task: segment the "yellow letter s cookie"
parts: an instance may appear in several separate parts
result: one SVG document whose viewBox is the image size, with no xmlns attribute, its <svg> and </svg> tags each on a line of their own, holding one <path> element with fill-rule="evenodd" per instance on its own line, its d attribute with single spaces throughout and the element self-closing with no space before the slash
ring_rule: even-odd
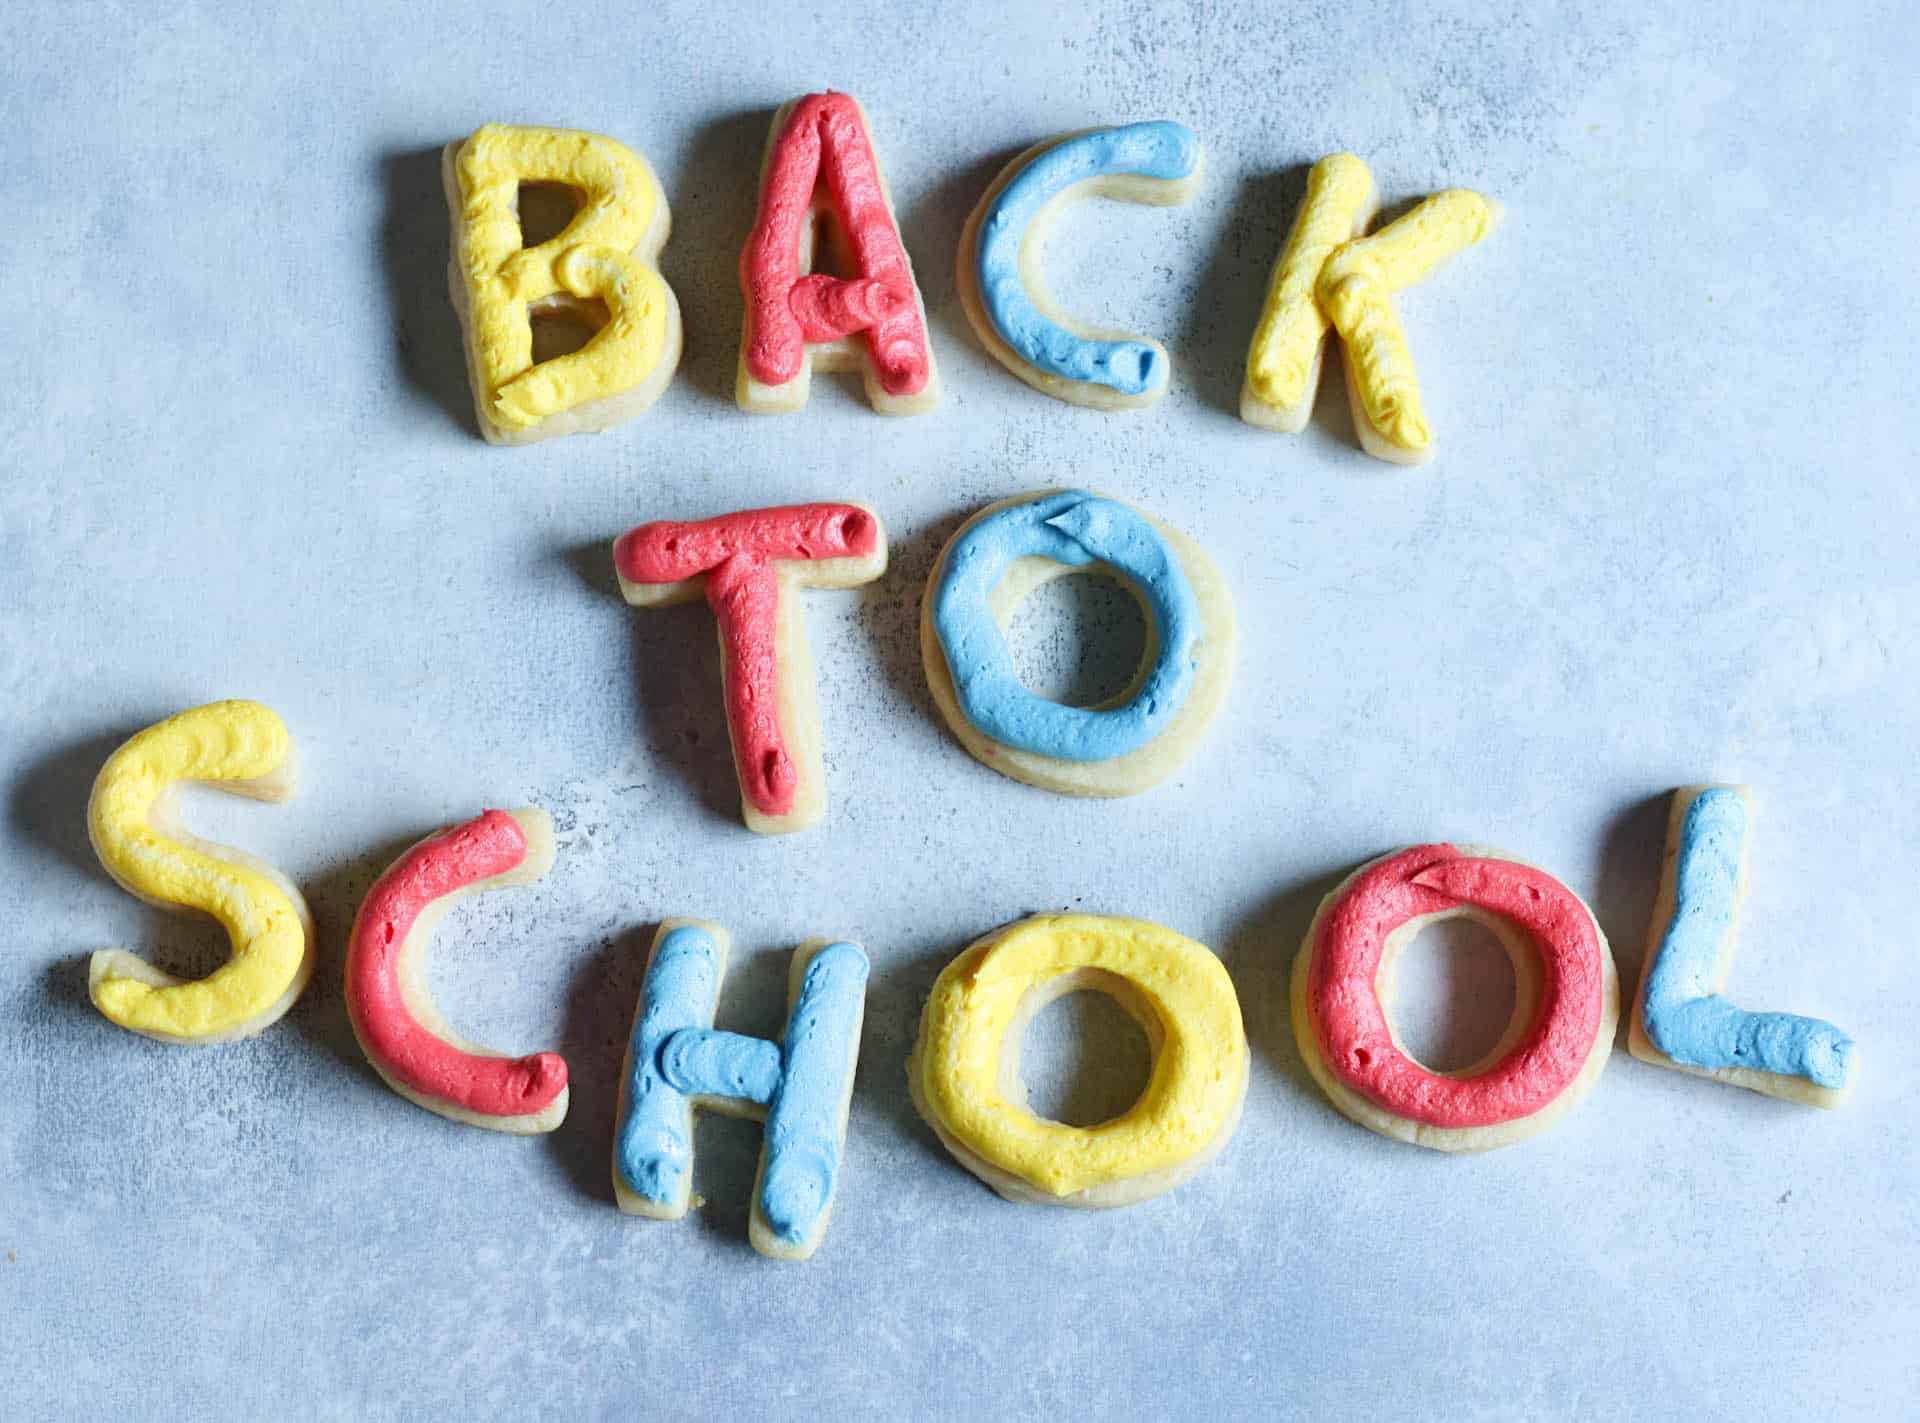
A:
<svg viewBox="0 0 1920 1423">
<path fill-rule="evenodd" d="M 285 725 L 272 710 L 256 702 L 233 699 L 187 710 L 141 731 L 113 753 L 96 778 L 88 808 L 89 839 L 107 872 L 126 891 L 159 908 L 211 915 L 227 929 L 233 948 L 232 960 L 201 981 L 180 981 L 124 949 L 98 950 L 89 963 L 89 993 L 96 1007 L 115 1024 L 157 1040 L 182 1043 L 224 1041 L 256 1034 L 283 1016 L 304 989 L 314 968 L 314 932 L 310 912 L 297 888 L 275 868 L 239 850 L 199 840 L 173 823 L 167 806 L 176 783 L 195 780 L 253 798 L 277 801 L 289 797 L 293 783 L 292 743 Z"/>
</svg>

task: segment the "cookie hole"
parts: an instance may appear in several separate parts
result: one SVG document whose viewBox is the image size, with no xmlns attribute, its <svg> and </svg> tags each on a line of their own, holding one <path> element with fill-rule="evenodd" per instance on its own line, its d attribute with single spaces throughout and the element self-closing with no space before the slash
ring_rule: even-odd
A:
<svg viewBox="0 0 1920 1423">
<path fill-rule="evenodd" d="M 1053 578 L 1029 594 L 1015 611 L 1005 634 L 1015 669 L 1023 685 L 1037 696 L 1073 707 L 1095 706 L 1119 697 L 1131 684 L 1145 656 L 1148 632 L 1144 612 L 1122 582 L 1112 574 L 1092 571 Z"/>
<path fill-rule="evenodd" d="M 573 302 L 564 308 L 529 309 L 529 319 L 532 330 L 532 354 L 536 365 L 573 353 L 584 347 L 611 316 L 603 302 L 594 300 Z"/>
<path fill-rule="evenodd" d="M 583 195 L 577 190 L 564 184 L 524 182 L 518 186 L 517 211 L 523 247 L 534 247 L 559 235 L 572 220 L 583 204 Z"/>
<path fill-rule="evenodd" d="M 1074 323 L 1117 332 L 1161 333 L 1179 329 L 1179 312 L 1191 294 L 1191 277 L 1177 275 L 1191 270 L 1183 264 L 1182 247 L 1192 239 L 1182 235 L 1183 220 L 1169 220 L 1169 209 L 1143 204 L 1094 200 L 1065 203 L 1045 232 L 1041 254 L 1043 312 L 1069 314 Z"/>
<path fill-rule="evenodd" d="M 1393 995 L 1386 1011 L 1401 1048 L 1431 1072 L 1457 1072 L 1481 1061 L 1499 1044 L 1516 1010 L 1517 987 L 1512 961 L 1498 936 L 1484 925 L 1467 918 L 1450 918 L 1426 925 L 1398 954 L 1393 967 Z"/>
<path fill-rule="evenodd" d="M 552 944 L 530 928 L 543 917 L 528 906 L 542 894 L 538 888 L 530 887 L 476 895 L 428 911 L 427 934 L 416 938 L 410 951 L 417 959 L 408 975 L 426 991 L 424 1004 L 408 989 L 409 1006 L 429 1017 L 431 1027 L 463 1046 L 539 1061 L 541 1045 L 551 1041 L 556 1031 L 552 1005 L 565 1000 L 567 974 L 546 952 Z M 508 969 L 522 951 L 542 955 L 524 966 Z"/>
<path fill-rule="evenodd" d="M 1029 1110 L 1038 1116 L 1074 1127 L 1090 1127 L 1123 1115 L 1144 1093 L 1151 1074 L 1151 1047 L 1139 1024 L 1107 993 L 1088 989 L 1064 995 L 1042 1009 L 1027 1026 L 1020 1050 L 1021 1077 L 1027 1088 Z"/>
<path fill-rule="evenodd" d="M 816 209 L 813 226 L 814 245 L 808 271 L 845 281 L 861 275 L 851 244 L 831 205 L 823 204 Z M 824 174 L 815 190 L 824 195 L 826 186 Z"/>
<path fill-rule="evenodd" d="M 691 1207 L 697 1213 L 693 1218 L 717 1235 L 735 1239 L 745 1234 L 752 1211 L 753 1189 L 763 1144 L 763 1131 L 759 1122 L 715 1112 L 695 1112 Z"/>
<path fill-rule="evenodd" d="M 208 935 L 183 939 L 157 936 L 133 939 L 127 946 L 157 969 L 181 980 L 201 980 L 231 961 L 233 948 L 227 936 L 210 925 Z"/>
</svg>

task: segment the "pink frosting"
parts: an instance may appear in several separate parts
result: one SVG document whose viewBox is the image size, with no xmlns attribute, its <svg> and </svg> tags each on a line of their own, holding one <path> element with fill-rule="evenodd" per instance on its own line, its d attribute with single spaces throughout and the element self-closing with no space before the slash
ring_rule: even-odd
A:
<svg viewBox="0 0 1920 1423">
<path fill-rule="evenodd" d="M 1310 1019 L 1328 1068 L 1339 1081 L 1392 1113 L 1417 1122 L 1447 1128 L 1487 1126 L 1519 1119 L 1541 1110 L 1574 1082 L 1592 1051 L 1603 1011 L 1603 968 L 1599 935 L 1590 915 L 1575 895 L 1551 875 L 1513 861 L 1468 857 L 1448 844 L 1432 844 L 1401 851 L 1362 871 L 1322 916 L 1314 944 L 1308 989 Z M 1543 962 L 1541 998 L 1533 1023 L 1512 1050 L 1486 1072 L 1464 1079 L 1437 1076 L 1394 1046 L 1375 982 L 1386 938 L 1409 919 L 1470 904 L 1518 923 L 1533 938 Z"/>
<path fill-rule="evenodd" d="M 425 907 L 457 889 L 513 869 L 525 859 L 526 841 L 518 822 L 501 810 L 491 810 L 409 849 L 371 887 L 355 920 L 347 951 L 346 1004 L 364 1048 L 384 1073 L 420 1095 L 483 1115 L 505 1117 L 536 1113 L 548 1106 L 568 1085 L 568 1068 L 559 1054 L 544 1052 L 516 1059 L 470 1054 L 435 1036 L 413 1016 L 402 995 L 397 975 L 398 951 Z"/>
<path fill-rule="evenodd" d="M 718 621 L 723 647 L 726 710 L 740 783 L 747 800 L 763 814 L 778 816 L 791 812 L 798 789 L 798 771 L 787 751 L 779 720 L 777 625 L 780 585 L 773 561 L 869 556 L 878 548 L 879 526 L 867 511 L 849 504 L 818 503 L 741 512 L 695 522 L 655 522 L 634 529 L 617 540 L 613 555 L 619 575 L 629 583 L 662 584 L 705 575 L 707 600 Z"/>
<path fill-rule="evenodd" d="M 892 396 L 912 395 L 925 387 L 931 367 L 927 338 L 914 297 L 913 273 L 886 200 L 879 172 L 857 105 L 844 93 L 809 94 L 795 104 L 767 159 L 755 224 L 740 257 L 740 277 L 748 311 L 744 356 L 749 373 L 762 384 L 782 385 L 799 375 L 806 345 L 864 331 L 878 382 Z M 798 271 L 802 225 L 813 221 L 814 192 L 823 172 L 836 216 L 851 248 L 859 276 L 846 280 Z"/>
</svg>

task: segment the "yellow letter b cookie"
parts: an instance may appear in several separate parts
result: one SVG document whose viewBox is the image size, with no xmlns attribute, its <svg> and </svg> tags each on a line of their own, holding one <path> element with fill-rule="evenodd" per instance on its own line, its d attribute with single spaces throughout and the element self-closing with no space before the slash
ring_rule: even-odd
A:
<svg viewBox="0 0 1920 1423">
<path fill-rule="evenodd" d="M 480 429 L 490 442 L 518 444 L 565 434 L 602 430 L 641 413 L 663 392 L 678 363 L 682 339 L 678 301 L 654 266 L 671 224 L 667 201 L 648 162 L 614 140 L 578 131 L 489 124 L 445 151 L 444 176 L 453 227 L 450 290 L 462 327 Z M 557 187 L 573 195 L 577 210 L 562 232 L 532 247 L 523 244 L 520 203 L 522 185 Z M 597 329 L 583 347 L 547 361 L 535 360 L 533 320 L 553 315 Z"/>
</svg>

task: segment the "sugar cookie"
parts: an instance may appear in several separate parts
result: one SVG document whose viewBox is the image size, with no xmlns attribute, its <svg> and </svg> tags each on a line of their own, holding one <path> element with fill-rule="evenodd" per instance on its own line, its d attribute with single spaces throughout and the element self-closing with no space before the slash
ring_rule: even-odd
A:
<svg viewBox="0 0 1920 1423">
<path fill-rule="evenodd" d="M 1351 154 L 1334 154 L 1316 164 L 1310 174 L 1307 193 L 1275 267 L 1249 353 L 1241 402 L 1242 419 L 1264 428 L 1296 432 L 1305 426 L 1313 401 L 1329 324 L 1346 346 L 1342 366 L 1357 434 L 1366 452 L 1389 462 L 1416 465 L 1430 461 L 1435 448 L 1407 343 L 1389 294 L 1417 283 L 1445 259 L 1489 236 L 1501 217 L 1499 206 L 1478 193 L 1455 189 L 1431 196 L 1375 234 L 1360 236 L 1377 207 L 1377 194 L 1367 165 Z"/>
<path fill-rule="evenodd" d="M 831 91 L 797 98 L 776 112 L 763 159 L 757 217 L 740 259 L 740 281 L 747 306 L 735 387 L 738 406 L 754 413 L 791 413 L 806 405 L 813 371 L 860 371 L 872 409 L 893 416 L 927 413 L 939 403 L 940 387 L 922 300 L 863 112 L 853 96 Z M 814 271 L 822 226 L 828 249 L 853 276 L 843 279 Z"/>
<path fill-rule="evenodd" d="M 621 1210 L 658 1219 L 680 1219 L 689 1208 L 694 1162 L 693 1116 L 696 1108 L 766 1121 L 748 1234 L 754 1249 L 775 1259 L 802 1260 L 815 1252 L 827 1229 L 842 1159 L 869 972 L 868 958 L 858 944 L 812 939 L 794 953 L 789 975 L 790 1014 L 780 1044 L 712 1028 L 730 941 L 726 930 L 705 920 L 675 919 L 662 922 L 651 947 L 622 1073 L 613 1152 L 613 1186 Z"/>
<path fill-rule="evenodd" d="M 929 997 L 908 1069 L 912 1100 L 950 1153 L 970 1171 L 1011 1201 L 1086 1207 L 1122 1206 L 1164 1192 L 1197 1174 L 1220 1152 L 1238 1125 L 1248 1074 L 1248 1052 L 1237 996 L 1225 968 L 1209 949 L 1170 930 L 1142 920 L 1073 913 L 1035 916 L 994 931 L 965 950 L 942 971 Z M 1048 1003 L 1065 994 L 1087 989 L 1108 993 L 1138 1022 L 1148 1039 L 1152 1060 L 1149 1082 L 1138 1101 L 1122 1115 L 1092 1127 L 1075 1127 L 1033 1115 L 1018 1066 L 1025 1028 Z"/>
<path fill-rule="evenodd" d="M 1208 555 L 1178 530 L 1125 504 L 1080 490 L 1018 496 L 987 507 L 962 526 L 935 562 L 923 602 L 921 628 L 923 663 L 931 693 L 948 725 L 970 754 L 997 771 L 1032 785 L 1067 794 L 1110 797 L 1136 793 L 1157 784 L 1185 762 L 1219 709 L 1232 674 L 1237 634 L 1230 594 Z M 1056 576 L 1085 571 L 1111 572 L 1140 600 L 1150 628 L 1142 668 L 1116 698 L 1095 708 L 1074 708 L 1042 699 L 1020 684 L 1004 634 L 1015 610 L 1028 593 Z"/>
<path fill-rule="evenodd" d="M 1282 432 L 1300 432 L 1309 420 L 1320 378 L 1329 323 L 1316 298 L 1317 281 L 1328 258 L 1343 243 L 1362 235 L 1378 209 L 1377 189 L 1368 167 L 1352 154 L 1340 153 L 1321 159 L 1310 171 L 1305 196 L 1273 271 L 1249 352 L 1240 403 L 1241 418 L 1249 423 Z"/>
<path fill-rule="evenodd" d="M 545 810 L 530 808 L 512 811 L 492 810 L 423 839 L 401 855 L 370 888 L 353 923 L 346 958 L 346 1001 L 355 1036 L 370 1063 L 396 1093 L 419 1106 L 459 1123 L 520 1135 L 550 1132 L 564 1119 L 568 1105 L 568 1070 L 564 1059 L 552 1051 L 512 1058 L 466 1041 L 446 1021 L 432 996 L 425 965 L 427 945 L 447 908 L 467 895 L 535 882 L 548 872 L 556 854 L 550 818 Z"/>
<path fill-rule="evenodd" d="M 1321 271 L 1315 294 L 1345 346 L 1343 369 L 1357 434 L 1364 449 L 1378 459 L 1409 465 L 1425 464 L 1434 456 L 1434 438 L 1425 415 L 1411 355 L 1389 294 L 1416 283 L 1450 255 L 1482 240 L 1496 227 L 1501 210 L 1482 196 L 1465 190 L 1450 190 L 1428 198 L 1384 229 L 1336 248 Z"/>
<path fill-rule="evenodd" d="M 1541 1131 L 1570 1110 L 1596 1082 L 1609 1054 L 1618 1011 L 1617 979 L 1609 947 L 1589 908 L 1559 880 L 1496 849 L 1430 844 L 1395 852 L 1360 867 L 1323 900 L 1294 963 L 1291 1015 L 1300 1052 L 1315 1080 L 1342 1114 L 1382 1135 L 1442 1151 L 1475 1151 L 1506 1145 Z M 1384 1008 L 1398 952 L 1432 921 L 1469 918 L 1492 930 L 1512 959 L 1516 983 L 1516 1012 L 1502 1038 L 1482 1060 L 1457 1072 L 1431 1073 L 1405 1053 Z"/>
<path fill-rule="evenodd" d="M 659 607 L 704 597 L 715 614 L 721 646 L 727 719 L 746 824 L 758 833 L 782 833 L 806 828 L 822 820 L 826 806 L 821 740 L 811 659 L 797 593 L 802 588 L 851 588 L 883 575 L 888 560 L 885 534 L 878 515 L 864 503 L 836 502 L 746 511 L 695 522 L 655 522 L 625 533 L 614 545 L 614 561 L 624 597 L 635 607 Z"/>
<path fill-rule="evenodd" d="M 1830 1108 L 1842 1103 L 1853 1083 L 1856 1045 L 1842 1030 L 1823 1020 L 1782 1013 L 1743 1012 L 1723 995 L 1736 952 L 1735 925 L 1747 887 L 1749 799 L 1743 786 L 1710 785 L 1682 788 L 1674 793 L 1661 885 L 1651 925 L 1646 962 L 1629 1032 L 1629 1049 L 1636 1058 L 1796 1102 Z"/>
<path fill-rule="evenodd" d="M 88 806 L 88 836 L 104 869 L 124 890 L 147 903 L 172 912 L 210 915 L 226 929 L 232 945 L 232 959 L 202 980 L 182 981 L 121 948 L 96 951 L 89 962 L 89 997 L 102 1014 L 120 1026 L 164 1043 L 224 1042 L 256 1034 L 283 1017 L 305 989 L 315 964 L 313 919 L 299 889 L 275 867 L 240 850 L 199 839 L 177 824 L 170 805 L 176 784 L 191 781 L 260 800 L 283 801 L 292 794 L 295 779 L 292 741 L 282 719 L 261 703 L 231 699 L 186 710 L 141 731 L 112 753 L 95 780 Z"/>
<path fill-rule="evenodd" d="M 480 430 L 490 443 L 519 444 L 567 434 L 602 430 L 638 415 L 656 400 L 670 381 L 681 354 L 682 328 L 676 296 L 657 270 L 658 255 L 668 236 L 671 215 L 663 192 L 647 160 L 610 138 L 570 130 L 490 124 L 445 149 L 443 172 L 453 231 L 449 290 L 461 323 Z M 519 208 L 521 185 L 555 185 L 571 192 L 579 207 L 563 232 L 530 248 L 523 245 Z M 536 364 L 532 321 L 538 316 L 557 316 L 597 330 L 581 349 Z"/>
<path fill-rule="evenodd" d="M 1056 307 L 1044 282 L 1040 258 L 1048 230 L 1065 206 L 1095 195 L 1162 207 L 1185 203 L 1199 187 L 1202 145 L 1191 129 L 1172 121 L 1156 121 L 1074 132 L 1041 142 L 1018 156 L 995 178 L 966 222 L 959 247 L 958 290 L 968 320 L 989 352 L 1019 378 L 1046 394 L 1068 402 L 1105 410 L 1140 408 L 1157 402 L 1167 390 L 1171 363 L 1164 345 L 1151 338 L 1104 330 L 1076 321 Z"/>
</svg>

